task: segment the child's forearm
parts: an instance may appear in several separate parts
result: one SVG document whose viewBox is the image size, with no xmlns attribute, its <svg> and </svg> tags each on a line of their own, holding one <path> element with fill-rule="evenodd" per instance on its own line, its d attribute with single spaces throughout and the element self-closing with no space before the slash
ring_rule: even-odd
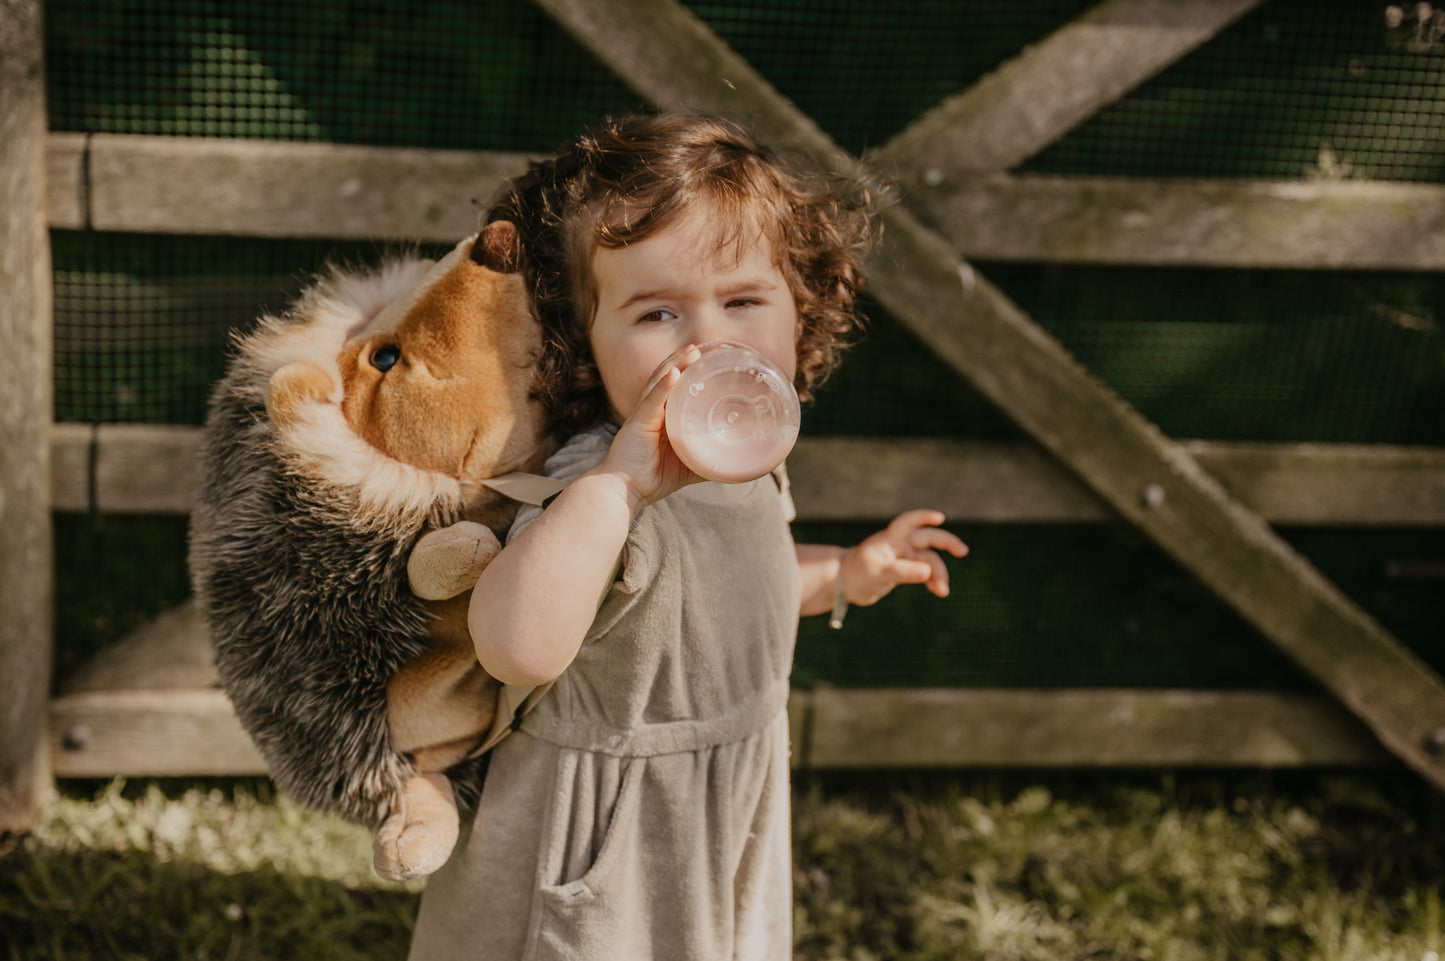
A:
<svg viewBox="0 0 1445 961">
<path fill-rule="evenodd" d="M 796 544 L 796 551 L 802 584 L 799 616 L 809 616 L 829 612 L 834 605 L 844 549 L 837 546 L 813 544 Z"/>
<path fill-rule="evenodd" d="M 568 486 L 536 520 L 485 569 L 472 594 L 468 623 L 479 661 L 485 670 L 503 683 L 534 686 L 554 679 L 572 662 L 596 614 L 598 601 L 614 574 L 616 562 L 628 534 L 636 507 L 629 499 L 625 484 L 614 475 L 594 471 L 584 475 Z"/>
</svg>

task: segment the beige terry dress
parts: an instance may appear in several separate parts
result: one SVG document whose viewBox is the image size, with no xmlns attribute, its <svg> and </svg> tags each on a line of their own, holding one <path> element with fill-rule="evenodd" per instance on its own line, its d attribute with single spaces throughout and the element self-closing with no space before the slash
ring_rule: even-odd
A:
<svg viewBox="0 0 1445 961">
<path fill-rule="evenodd" d="M 741 486 L 706 483 L 683 489 L 641 511 L 623 551 L 618 579 L 606 596 L 576 659 L 515 733 L 496 748 L 476 815 L 449 862 L 427 883 L 411 951 L 412 961 L 570 959 L 783 961 L 791 956 L 791 859 L 787 699 L 800 593 L 786 479 L 779 473 Z M 613 435 L 601 430 L 574 437 L 548 464 L 548 473 L 568 481 L 600 461 Z M 537 515 L 533 510 L 519 519 L 512 536 Z"/>
</svg>

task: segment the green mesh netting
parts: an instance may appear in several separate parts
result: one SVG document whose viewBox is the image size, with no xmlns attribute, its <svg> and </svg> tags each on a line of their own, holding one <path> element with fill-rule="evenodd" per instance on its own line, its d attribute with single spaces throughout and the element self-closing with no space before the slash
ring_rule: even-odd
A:
<svg viewBox="0 0 1445 961">
<path fill-rule="evenodd" d="M 641 102 L 527 1 L 320 0 L 288 5 L 252 0 L 52 0 L 46 4 L 49 118 L 52 130 L 343 142 L 384 146 L 546 152 L 601 115 L 641 107 Z M 1116 391 L 1172 436 L 1237 440 L 1445 444 L 1445 284 L 1431 275 L 1093 268 L 981 263 L 976 265 Z M 1066 135 L 1022 167 L 1035 172 L 1108 176 L 1445 179 L 1445 16 L 1407 5 L 1269 0 L 1193 53 Z M 854 611 L 841 638 L 810 622 L 801 634 L 798 680 L 843 683 L 1240 685 L 1299 681 L 1262 640 L 1151 547 L 1120 528 L 978 527 L 962 530 L 975 552 L 954 569 L 956 592 L 946 603 L 903 592 L 874 609 Z M 231 332 L 276 306 L 328 257 L 368 262 L 386 245 L 54 232 L 57 420 L 199 424 Z M 925 111 L 1094 5 L 1092 0 L 989 0 L 897 4 L 853 0 L 741 0 L 688 6 L 849 151 L 878 147 Z M 183 519 L 70 516 L 58 519 L 61 668 L 184 596 Z M 879 308 L 870 307 L 869 333 L 805 418 L 810 433 L 1005 438 L 1018 432 Z M 1295 544 L 1398 635 L 1439 665 L 1445 625 L 1438 580 L 1429 579 L 1445 550 L 1433 534 L 1291 531 Z M 849 541 L 867 533 L 867 526 L 804 527 L 800 537 Z"/>
<path fill-rule="evenodd" d="M 1445 80 L 1445 19 L 1428 5 L 1363 3 L 1352 0 L 1270 0 L 1190 56 L 1089 121 L 1022 167 L 1029 171 L 1130 176 L 1373 179 L 1439 182 L 1445 177 L 1445 103 L 1440 96 Z"/>
</svg>

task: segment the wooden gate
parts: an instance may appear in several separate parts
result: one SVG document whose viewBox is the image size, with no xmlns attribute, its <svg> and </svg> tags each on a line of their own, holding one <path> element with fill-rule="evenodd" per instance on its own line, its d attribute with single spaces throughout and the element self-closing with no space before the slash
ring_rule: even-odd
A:
<svg viewBox="0 0 1445 961">
<path fill-rule="evenodd" d="M 1030 47 L 863 158 L 847 154 L 689 10 L 673 0 L 534 0 L 565 30 L 648 102 L 738 117 L 768 143 L 831 171 L 879 170 L 899 183 L 901 201 L 884 211 L 884 242 L 869 265 L 870 287 L 891 315 L 1030 436 L 1032 444 L 805 437 L 790 462 L 803 518 L 873 519 L 922 502 L 942 507 L 955 521 L 1126 521 L 1163 550 L 1314 679 L 1325 696 L 1237 691 L 906 689 L 797 691 L 793 700 L 795 763 L 802 767 L 1015 765 L 1296 765 L 1377 763 L 1386 751 L 1445 788 L 1445 682 L 1275 533 L 1270 524 L 1445 525 L 1445 449 L 1377 446 L 1232 444 L 1171 439 L 1094 376 L 971 264 L 969 258 L 1111 264 L 1437 270 L 1445 265 L 1445 191 L 1434 185 L 1370 182 L 1149 181 L 1031 175 L 1010 171 L 1246 14 L 1259 0 L 1108 0 Z M 3 279 L 0 438 L 6 452 L 0 488 L 7 540 L 0 552 L 0 678 L 8 736 L 0 753 L 0 828 L 26 824 L 49 776 L 252 774 L 263 769 L 216 686 L 194 611 L 184 606 L 96 659 L 49 702 L 49 510 L 187 512 L 196 487 L 195 428 L 50 423 L 45 357 L 47 246 L 29 212 L 43 207 L 51 228 L 268 237 L 455 239 L 473 229 L 474 210 L 457 200 L 485 194 L 525 164 L 518 155 L 127 135 L 39 134 L 37 3 L 8 0 L 0 46 L 0 173 L 15 202 L 2 213 Z M 826 481 L 841 474 L 859 479 L 842 490 Z"/>
</svg>

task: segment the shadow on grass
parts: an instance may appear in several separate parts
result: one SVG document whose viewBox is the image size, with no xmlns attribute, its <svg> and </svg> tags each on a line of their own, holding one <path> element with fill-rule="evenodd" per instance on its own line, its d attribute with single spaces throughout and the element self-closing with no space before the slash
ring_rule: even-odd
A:
<svg viewBox="0 0 1445 961">
<path fill-rule="evenodd" d="M 1001 961 L 1227 956 L 1233 959 L 1330 958 L 1364 961 L 1437 959 L 1445 947 L 1445 797 L 1407 774 L 1209 775 L 1016 773 L 955 779 L 895 774 L 884 778 L 856 774 L 800 777 L 795 819 L 796 957 L 803 961 L 845 957 L 929 961 L 969 956 Z"/>
<path fill-rule="evenodd" d="M 154 854 L 136 851 L 55 851 L 28 837 L 0 862 L 0 957 L 9 961 L 72 958 L 143 959 L 175 958 L 238 961 L 303 958 L 315 961 L 357 961 L 405 957 L 418 895 L 402 889 L 353 886 L 340 881 L 303 876 L 268 867 L 229 875 L 189 861 L 161 861 Z"/>
</svg>

